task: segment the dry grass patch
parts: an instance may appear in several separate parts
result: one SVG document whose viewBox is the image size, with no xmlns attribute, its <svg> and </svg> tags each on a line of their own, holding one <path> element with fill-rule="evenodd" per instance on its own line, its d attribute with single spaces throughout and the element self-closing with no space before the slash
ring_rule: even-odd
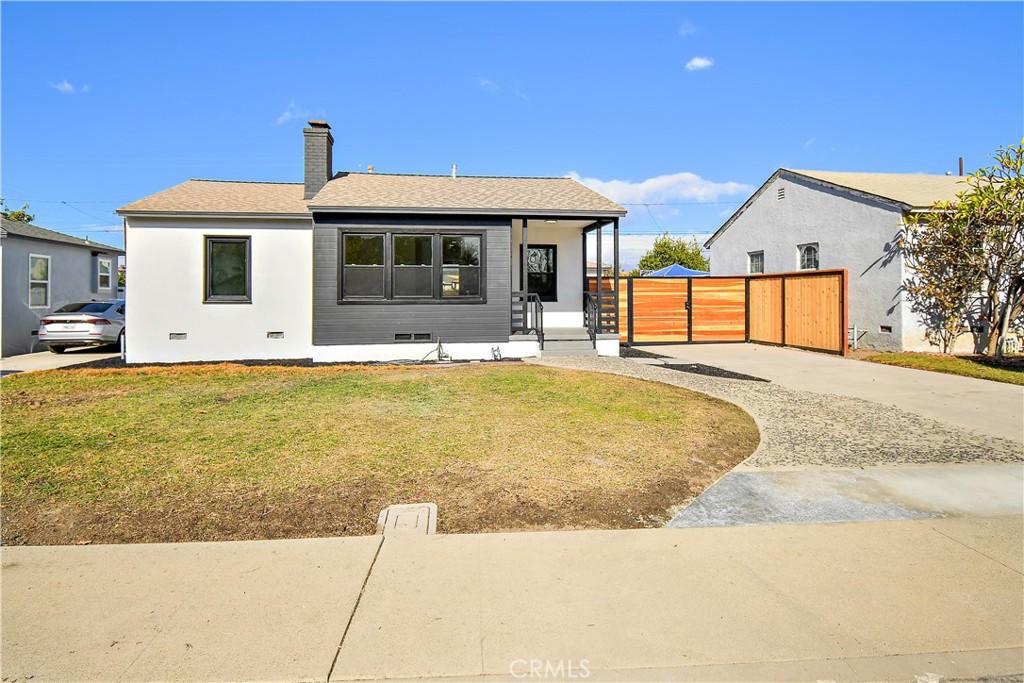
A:
<svg viewBox="0 0 1024 683">
<path fill-rule="evenodd" d="M 755 449 L 759 436 L 751 418 L 736 406 L 679 388 L 622 377 L 518 364 L 481 364 L 441 367 L 248 367 L 228 364 L 161 368 L 55 371 L 11 376 L 2 380 L 3 543 L 135 542 L 319 536 L 373 533 L 377 512 L 388 503 L 434 501 L 439 505 L 439 532 L 561 528 L 627 528 L 662 523 L 669 507 L 685 502 Z"/>
</svg>

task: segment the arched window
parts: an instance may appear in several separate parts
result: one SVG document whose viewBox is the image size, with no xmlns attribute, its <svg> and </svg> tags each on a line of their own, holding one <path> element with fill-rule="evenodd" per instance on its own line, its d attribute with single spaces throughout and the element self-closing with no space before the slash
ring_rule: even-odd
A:
<svg viewBox="0 0 1024 683">
<path fill-rule="evenodd" d="M 802 270 L 815 270 L 819 268 L 819 253 L 817 244 L 807 244 L 798 246 L 799 254 L 799 268 Z"/>
</svg>

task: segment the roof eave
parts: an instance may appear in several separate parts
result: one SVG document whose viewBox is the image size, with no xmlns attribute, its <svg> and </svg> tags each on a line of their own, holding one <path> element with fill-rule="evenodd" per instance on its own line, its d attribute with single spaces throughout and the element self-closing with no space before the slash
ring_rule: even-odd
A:
<svg viewBox="0 0 1024 683">
<path fill-rule="evenodd" d="M 308 212 L 304 213 L 245 212 L 176 211 L 135 210 L 122 208 L 115 210 L 116 214 L 125 217 L 158 217 L 181 218 L 247 218 L 293 220 L 304 220 L 312 218 L 312 213 Z"/>
<path fill-rule="evenodd" d="M 349 213 L 413 214 L 472 215 L 531 217 L 561 216 L 570 217 L 623 217 L 628 213 L 624 208 L 620 211 L 612 210 L 572 209 L 525 209 L 493 208 L 461 208 L 453 207 L 443 208 L 421 207 L 394 207 L 310 205 L 311 212 Z"/>
</svg>

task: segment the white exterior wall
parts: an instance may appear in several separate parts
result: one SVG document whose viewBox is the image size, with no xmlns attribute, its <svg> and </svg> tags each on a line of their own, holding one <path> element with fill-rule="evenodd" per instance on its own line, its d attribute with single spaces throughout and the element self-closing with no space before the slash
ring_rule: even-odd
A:
<svg viewBox="0 0 1024 683">
<path fill-rule="evenodd" d="M 126 248 L 131 258 L 131 284 L 126 293 L 126 360 L 132 363 L 259 359 L 311 358 L 312 354 L 312 220 L 128 218 L 127 219 Z M 204 240 L 204 236 L 251 236 L 251 260 L 252 303 L 204 303 Z M 169 333 L 187 333 L 186 341 L 170 341 Z M 284 339 L 267 339 L 267 332 L 284 332 Z"/>
<path fill-rule="evenodd" d="M 906 321 L 911 319 L 901 302 L 902 258 L 893 249 L 893 241 L 901 227 L 902 214 L 898 207 L 857 197 L 813 183 L 780 176 L 710 245 L 712 275 L 731 275 L 748 273 L 748 252 L 764 251 L 765 273 L 799 270 L 798 244 L 819 243 L 819 268 L 847 268 L 849 277 L 849 324 L 862 330 L 858 346 L 887 350 L 899 350 L 905 341 Z M 780 187 L 785 187 L 785 199 L 779 200 L 776 194 Z M 892 333 L 880 332 L 883 325 L 891 326 Z"/>
<path fill-rule="evenodd" d="M 580 228 L 574 225 L 547 224 L 542 221 L 530 221 L 527 239 L 531 245 L 556 245 L 557 286 L 557 301 L 543 303 L 545 328 L 583 327 L 583 285 L 582 256 L 583 240 Z M 521 221 L 515 219 L 512 223 L 511 242 L 512 276 L 512 290 L 521 292 Z M 610 253 L 611 238 L 605 243 Z"/>
<path fill-rule="evenodd" d="M 386 344 L 318 345 L 313 347 L 313 362 L 353 362 L 438 361 L 438 343 L 428 343 Z M 453 360 L 493 360 L 501 358 L 524 358 L 539 356 L 539 343 L 535 340 L 528 340 L 491 343 L 441 343 L 442 349 L 446 356 Z"/>
</svg>

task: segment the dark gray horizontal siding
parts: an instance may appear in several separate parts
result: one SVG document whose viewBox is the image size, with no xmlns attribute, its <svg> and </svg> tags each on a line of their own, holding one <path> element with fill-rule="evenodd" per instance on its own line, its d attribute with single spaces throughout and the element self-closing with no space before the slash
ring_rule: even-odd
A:
<svg viewBox="0 0 1024 683">
<path fill-rule="evenodd" d="M 317 215 L 315 219 L 313 253 L 313 344 L 320 345 L 394 343 L 395 333 L 431 333 L 434 340 L 445 342 L 506 342 L 510 333 L 510 220 L 501 218 L 471 217 Z M 485 232 L 486 303 L 338 303 L 338 229 L 357 227 L 384 228 L 388 227 L 446 231 L 474 230 Z"/>
</svg>

